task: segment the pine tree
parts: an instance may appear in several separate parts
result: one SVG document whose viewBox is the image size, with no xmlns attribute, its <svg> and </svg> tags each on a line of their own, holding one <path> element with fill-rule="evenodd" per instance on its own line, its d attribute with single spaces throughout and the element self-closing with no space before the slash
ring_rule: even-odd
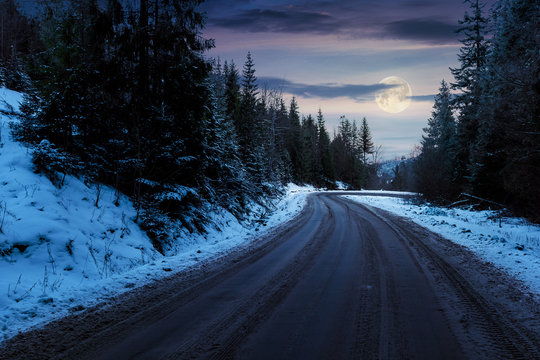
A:
<svg viewBox="0 0 540 360">
<path fill-rule="evenodd" d="M 321 109 L 319 109 L 317 117 L 318 142 L 317 142 L 320 165 L 322 181 L 322 184 L 330 188 L 335 181 L 335 173 L 331 150 L 330 143 L 330 138 L 328 133 L 326 129 L 325 122 Z"/>
<path fill-rule="evenodd" d="M 456 146 L 456 132 L 455 121 L 452 113 L 450 89 L 445 81 L 443 80 L 438 94 L 435 98 L 435 103 L 433 107 L 432 117 L 428 121 L 428 125 L 424 130 L 425 134 L 422 139 L 422 145 L 421 154 L 418 156 L 416 169 L 418 176 L 418 190 L 430 199 L 440 200 L 446 198 L 451 198 L 455 195 L 454 174 L 454 170 Z"/>
<path fill-rule="evenodd" d="M 254 63 L 250 52 L 248 52 L 243 68 L 241 85 L 242 84 L 241 96 L 240 115 L 239 123 L 237 127 L 242 153 L 242 158 L 246 161 L 250 163 L 252 173 L 256 173 L 258 164 L 256 160 L 255 147 L 258 142 L 258 134 L 256 130 L 257 111 L 258 101 L 257 96 L 259 92 L 256 82 Z"/>
<path fill-rule="evenodd" d="M 220 65 L 216 66 L 211 78 L 213 116 L 208 119 L 205 125 L 205 166 L 204 189 L 207 197 L 213 199 L 218 204 L 236 216 L 241 217 L 250 194 L 244 192 L 247 179 L 246 170 L 238 155 L 239 149 L 234 122 L 232 118 L 228 115 L 230 98 L 226 95 L 229 90 L 229 66 L 225 63 L 222 73 Z"/>
<path fill-rule="evenodd" d="M 291 126 L 287 108 L 283 99 L 280 98 L 278 107 L 276 110 L 276 146 L 281 158 L 281 166 L 283 167 L 281 173 L 281 180 L 284 182 L 288 182 L 293 180 L 293 175 L 291 155 L 289 151 L 289 145 L 291 134 Z"/>
<path fill-rule="evenodd" d="M 0 0 L 0 86 L 4 86 L 14 90 L 28 90 L 30 83 L 25 66 L 25 58 L 42 50 L 36 21 L 27 17 L 19 10 L 17 1 L 13 0 Z"/>
<path fill-rule="evenodd" d="M 367 166 L 367 156 L 373 154 L 375 149 L 374 150 L 374 145 L 369 127 L 365 116 L 362 121 L 361 127 L 359 131 L 360 144 L 363 162 L 364 166 Z"/>
<path fill-rule="evenodd" d="M 287 148 L 290 155 L 294 182 L 302 183 L 305 179 L 302 179 L 301 170 L 303 162 L 302 153 L 302 140 L 300 119 L 299 110 L 295 97 L 292 97 L 289 108 L 289 117 L 290 131 L 288 135 Z"/>
<path fill-rule="evenodd" d="M 364 183 L 365 178 L 364 177 L 365 166 L 362 162 L 362 151 L 361 140 L 359 130 L 357 125 L 356 120 L 353 120 L 350 131 L 350 141 L 351 147 L 350 151 L 349 164 L 350 168 L 349 172 L 351 177 L 350 184 L 355 188 L 361 189 Z"/>
<path fill-rule="evenodd" d="M 535 187 L 540 178 L 540 163 L 538 135 L 540 131 L 540 61 L 538 54 L 540 47 L 536 33 L 540 14 L 540 4 L 538 0 L 528 1 L 500 0 L 494 11 L 493 25 L 494 31 L 485 74 L 482 78 L 478 116 L 482 120 L 479 125 L 478 136 L 471 155 L 471 179 L 474 191 L 480 196 L 507 204 L 520 213 L 540 218 L 540 199 Z"/>
<path fill-rule="evenodd" d="M 203 18 L 194 8 L 200 1 L 176 3 L 158 1 L 147 7 L 149 1 L 142 1 L 138 11 L 127 11 L 118 0 L 109 0 L 105 8 L 95 0 L 73 1 L 49 1 L 47 14 L 40 22 L 45 50 L 34 58 L 38 70 L 33 74 L 36 88 L 25 107 L 29 111 L 17 132 L 29 142 L 38 144 L 45 139 L 57 150 L 72 155 L 64 159 L 83 164 L 82 174 L 91 180 L 113 184 L 126 193 L 134 195 L 138 205 L 145 205 L 146 209 L 159 208 L 171 216 L 190 223 L 201 216 L 200 210 L 191 205 L 201 202 L 199 188 L 205 169 L 205 137 L 211 107 L 207 79 L 211 66 L 201 54 L 212 46 L 212 42 L 203 39 L 199 33 L 203 25 Z M 159 245 L 163 233 L 158 224 L 150 227 L 154 237 Z"/>
<path fill-rule="evenodd" d="M 301 147 L 302 151 L 301 178 L 303 182 L 319 185 L 319 178 L 320 170 L 317 151 L 317 129 L 313 117 L 310 115 L 302 119 L 302 145 Z"/>
<path fill-rule="evenodd" d="M 350 175 L 348 171 L 349 167 L 349 159 L 351 155 L 350 132 L 350 127 L 351 125 L 349 121 L 345 116 L 341 116 L 337 131 L 334 135 L 333 139 L 331 143 L 333 157 L 334 157 L 333 161 L 335 165 L 336 179 L 350 184 Z"/>
<path fill-rule="evenodd" d="M 363 185 L 362 180 L 362 171 L 363 167 L 362 163 L 360 141 L 356 121 L 350 122 L 345 116 L 341 116 L 338 131 L 331 143 L 332 152 L 335 166 L 336 175 L 336 179 L 344 182 L 348 184 L 353 188 L 359 188 Z"/>
<path fill-rule="evenodd" d="M 239 81 L 239 75 L 235 65 L 232 60 L 229 66 L 226 62 L 224 68 L 224 73 L 226 84 L 225 97 L 226 107 L 226 111 L 225 115 L 229 118 L 232 119 L 235 125 L 237 133 L 240 133 L 241 121 L 241 91 Z"/>
<path fill-rule="evenodd" d="M 462 35 L 460 52 L 458 56 L 460 67 L 450 69 L 455 79 L 452 88 L 463 92 L 455 98 L 456 107 L 459 111 L 458 120 L 458 137 L 460 144 L 457 156 L 456 169 L 457 180 L 465 187 L 468 174 L 468 164 L 470 163 L 471 145 L 475 143 L 477 135 L 478 123 L 477 114 L 480 96 L 480 89 L 479 82 L 485 69 L 489 44 L 486 38 L 488 21 L 482 13 L 485 5 L 481 0 L 465 0 L 469 5 L 472 14 L 466 12 L 463 19 L 459 21 L 460 27 L 457 32 Z"/>
<path fill-rule="evenodd" d="M 366 184 L 368 176 L 368 165 L 367 156 L 373 154 L 375 150 L 374 144 L 372 139 L 371 132 L 368 125 L 367 119 L 364 116 L 359 132 L 359 140 L 360 150 L 362 158 L 363 169 L 362 178 L 362 184 Z"/>
<path fill-rule="evenodd" d="M 267 120 L 267 124 L 263 124 L 263 131 L 266 127 L 266 146 L 265 151 L 267 163 L 268 180 L 273 183 L 284 182 L 290 181 L 290 162 L 286 147 L 286 140 L 284 136 L 284 127 L 288 124 L 287 110 L 280 93 L 265 89 L 263 92 L 268 99 L 264 102 L 268 104 L 266 114 Z"/>
</svg>

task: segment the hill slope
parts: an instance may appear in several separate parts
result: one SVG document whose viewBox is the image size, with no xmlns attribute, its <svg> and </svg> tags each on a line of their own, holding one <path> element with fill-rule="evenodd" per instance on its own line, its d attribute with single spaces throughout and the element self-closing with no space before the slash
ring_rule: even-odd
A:
<svg viewBox="0 0 540 360">
<path fill-rule="evenodd" d="M 76 177 L 66 176 L 63 187 L 58 188 L 46 177 L 33 171 L 31 150 L 10 138 L 9 122 L 17 121 L 17 114 L 22 95 L 0 87 L 0 274 L 0 342 L 28 327 L 90 306 L 118 293 L 186 268 L 202 258 L 214 256 L 246 242 L 262 230 L 287 220 L 300 211 L 306 196 L 302 189 L 290 187 L 286 197 L 272 204 L 277 210 L 268 217 L 265 208 L 254 206 L 250 217 L 241 223 L 229 213 L 215 208 L 209 216 L 212 220 L 205 234 L 192 234 L 180 228 L 175 236 L 178 240 L 176 247 L 165 257 L 153 248 L 150 240 L 135 222 L 136 210 L 128 197 L 120 195 L 119 202 L 115 205 L 118 196 L 112 188 L 85 183 Z"/>
</svg>

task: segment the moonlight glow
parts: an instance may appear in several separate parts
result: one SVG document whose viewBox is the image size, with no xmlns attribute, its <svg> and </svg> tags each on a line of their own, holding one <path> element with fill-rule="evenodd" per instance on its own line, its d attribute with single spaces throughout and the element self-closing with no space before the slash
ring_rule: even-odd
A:
<svg viewBox="0 0 540 360">
<path fill-rule="evenodd" d="M 377 92 L 375 98 L 378 105 L 381 109 L 389 113 L 398 113 L 403 111 L 410 105 L 412 93 L 410 86 L 404 79 L 396 76 L 391 76 L 385 78 L 379 82 L 380 84 L 393 85 L 393 86 L 381 91 Z"/>
</svg>

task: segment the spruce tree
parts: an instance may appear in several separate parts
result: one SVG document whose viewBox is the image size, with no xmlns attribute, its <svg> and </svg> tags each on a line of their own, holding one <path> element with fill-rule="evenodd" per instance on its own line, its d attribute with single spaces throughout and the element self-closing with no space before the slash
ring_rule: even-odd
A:
<svg viewBox="0 0 540 360">
<path fill-rule="evenodd" d="M 364 183 L 364 173 L 365 167 L 362 161 L 362 151 L 361 140 L 359 130 L 355 119 L 352 124 L 350 131 L 350 144 L 351 148 L 350 152 L 349 163 L 350 168 L 349 172 L 351 177 L 350 184 L 355 188 L 361 189 Z"/>
<path fill-rule="evenodd" d="M 303 182 L 312 184 L 319 185 L 319 175 L 320 171 L 317 150 L 317 129 L 313 117 L 309 115 L 302 119 L 302 145 L 301 147 L 302 151 L 301 178 Z"/>
<path fill-rule="evenodd" d="M 540 15 L 540 5 L 538 0 L 530 1 L 500 0 L 495 8 L 493 18 L 493 36 L 485 73 L 481 83 L 481 95 L 478 113 L 480 120 L 478 138 L 474 145 L 471 157 L 471 179 L 474 191 L 480 196 L 507 204 L 519 213 L 540 219 L 540 199 L 535 185 L 540 179 L 540 163 L 538 135 L 540 131 L 540 59 L 538 55 L 540 47 L 536 34 Z"/>
<path fill-rule="evenodd" d="M 241 91 L 239 81 L 239 76 L 238 71 L 233 61 L 229 64 L 225 63 L 224 68 L 224 75 L 226 84 L 226 88 L 224 96 L 226 103 L 226 114 L 229 118 L 233 119 L 238 130 L 239 127 L 240 113 Z"/>
<path fill-rule="evenodd" d="M 283 99 L 279 97 L 279 103 L 276 110 L 276 124 L 275 128 L 276 142 L 276 146 L 280 155 L 282 168 L 281 173 L 281 179 L 285 182 L 292 181 L 293 174 L 291 156 L 289 148 L 289 143 L 291 135 L 291 126 L 287 108 Z"/>
<path fill-rule="evenodd" d="M 450 89 L 445 81 L 443 80 L 438 94 L 436 95 L 432 113 L 432 117 L 428 121 L 428 126 L 424 129 L 425 135 L 423 135 L 421 145 L 422 145 L 421 152 L 417 159 L 416 169 L 418 181 L 418 190 L 430 199 L 441 200 L 451 198 L 455 195 L 456 189 L 454 184 L 454 170 L 456 147 L 456 130 L 455 121 L 452 113 Z"/>
<path fill-rule="evenodd" d="M 42 50 L 37 21 L 25 16 L 19 8 L 18 2 L 14 0 L 0 0 L 0 24 L 1 28 L 0 41 L 0 86 L 4 86 L 11 89 L 21 91 L 28 91 L 30 87 L 30 80 L 28 77 L 26 69 L 27 65 L 27 58 Z"/>
<path fill-rule="evenodd" d="M 294 182 L 301 183 L 305 180 L 302 177 L 302 166 L 303 160 L 302 155 L 302 139 L 299 109 L 295 97 L 292 97 L 289 108 L 289 117 L 290 131 L 288 136 L 287 147 L 290 155 Z"/>
<path fill-rule="evenodd" d="M 478 109 L 481 89 L 479 83 L 486 65 L 489 43 L 486 38 L 487 32 L 488 20 L 483 14 L 484 3 L 480 0 L 464 0 L 469 6 L 471 13 L 466 12 L 463 19 L 459 21 L 460 27 L 457 32 L 462 36 L 461 40 L 462 46 L 458 55 L 459 67 L 450 69 L 456 82 L 452 83 L 452 89 L 458 90 L 462 93 L 457 95 L 454 102 L 459 113 L 458 118 L 458 133 L 459 145 L 456 166 L 457 179 L 463 186 L 467 186 L 468 167 L 470 163 L 471 147 L 476 141 L 478 125 L 477 113 Z"/>
<path fill-rule="evenodd" d="M 48 10 L 40 22 L 45 50 L 36 56 L 35 90 L 25 106 L 26 115 L 16 132 L 30 142 L 38 144 L 45 140 L 54 148 L 69 155 L 62 157 L 83 166 L 82 174 L 91 180 L 113 184 L 126 193 L 136 198 L 138 207 L 143 204 L 149 215 L 156 207 L 190 226 L 202 213 L 193 205 L 201 202 L 199 188 L 204 186 L 203 176 L 205 168 L 205 125 L 210 117 L 211 104 L 207 80 L 211 66 L 201 54 L 213 44 L 199 36 L 204 18 L 194 9 L 200 1 L 174 3 L 163 1 L 153 2 L 151 6 L 142 6 L 136 11 L 128 11 L 118 0 L 109 0 L 105 8 L 95 0 L 73 1 L 48 1 Z M 162 243 L 163 229 L 147 215 L 148 231 L 158 245 Z"/>
<path fill-rule="evenodd" d="M 245 168 L 238 155 L 239 148 L 234 121 L 228 114 L 229 105 L 227 93 L 229 89 L 229 67 L 226 62 L 222 71 L 218 64 L 215 69 L 210 80 L 212 95 L 212 116 L 208 118 L 204 127 L 205 151 L 205 170 L 204 185 L 205 195 L 237 217 L 241 217 L 249 195 L 243 191 L 247 180 Z"/>
<path fill-rule="evenodd" d="M 362 159 L 362 177 L 361 182 L 363 186 L 367 183 L 368 179 L 369 172 L 369 168 L 367 159 L 368 155 L 374 154 L 375 149 L 370 130 L 368 124 L 367 119 L 364 117 L 360 128 L 358 137 L 359 139 L 359 143 L 360 151 Z"/>
<path fill-rule="evenodd" d="M 361 127 L 359 131 L 360 144 L 363 162 L 364 166 L 367 166 L 367 156 L 373 154 L 375 149 L 374 150 L 374 145 L 369 127 L 365 116 L 362 121 Z"/>
<path fill-rule="evenodd" d="M 241 84 L 241 93 L 240 116 L 239 123 L 237 127 L 242 153 L 242 157 L 245 161 L 250 163 L 251 171 L 253 173 L 257 172 L 257 164 L 255 150 L 258 135 L 256 127 L 258 104 L 258 100 L 257 96 L 259 92 L 256 80 L 254 64 L 250 51 L 248 53 L 243 68 Z"/>
<path fill-rule="evenodd" d="M 363 169 L 361 154 L 360 139 L 357 128 L 356 121 L 350 122 L 345 116 L 341 116 L 337 134 L 334 136 L 331 145 L 336 174 L 336 179 L 344 182 L 348 184 L 353 188 L 359 188 L 363 185 L 362 180 L 362 167 Z"/>
<path fill-rule="evenodd" d="M 330 138 L 328 133 L 326 129 L 325 122 L 321 109 L 319 109 L 317 116 L 317 120 L 318 140 L 317 144 L 320 164 L 321 174 L 323 185 L 331 187 L 335 180 L 335 173 L 331 150 L 330 143 Z"/>
</svg>

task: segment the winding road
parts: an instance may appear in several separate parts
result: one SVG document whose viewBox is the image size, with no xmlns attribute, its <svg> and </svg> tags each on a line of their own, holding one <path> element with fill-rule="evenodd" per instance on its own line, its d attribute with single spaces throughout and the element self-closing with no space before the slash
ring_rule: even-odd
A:
<svg viewBox="0 0 540 360">
<path fill-rule="evenodd" d="M 519 292 L 512 280 L 459 247 L 415 224 L 387 213 L 341 198 L 339 193 L 313 193 L 299 216 L 246 247 L 224 257 L 203 263 L 199 267 L 123 295 L 114 301 L 54 322 L 43 328 L 17 336 L 0 349 L 0 358 L 131 359 L 540 359 L 540 312 L 537 301 Z"/>
</svg>

